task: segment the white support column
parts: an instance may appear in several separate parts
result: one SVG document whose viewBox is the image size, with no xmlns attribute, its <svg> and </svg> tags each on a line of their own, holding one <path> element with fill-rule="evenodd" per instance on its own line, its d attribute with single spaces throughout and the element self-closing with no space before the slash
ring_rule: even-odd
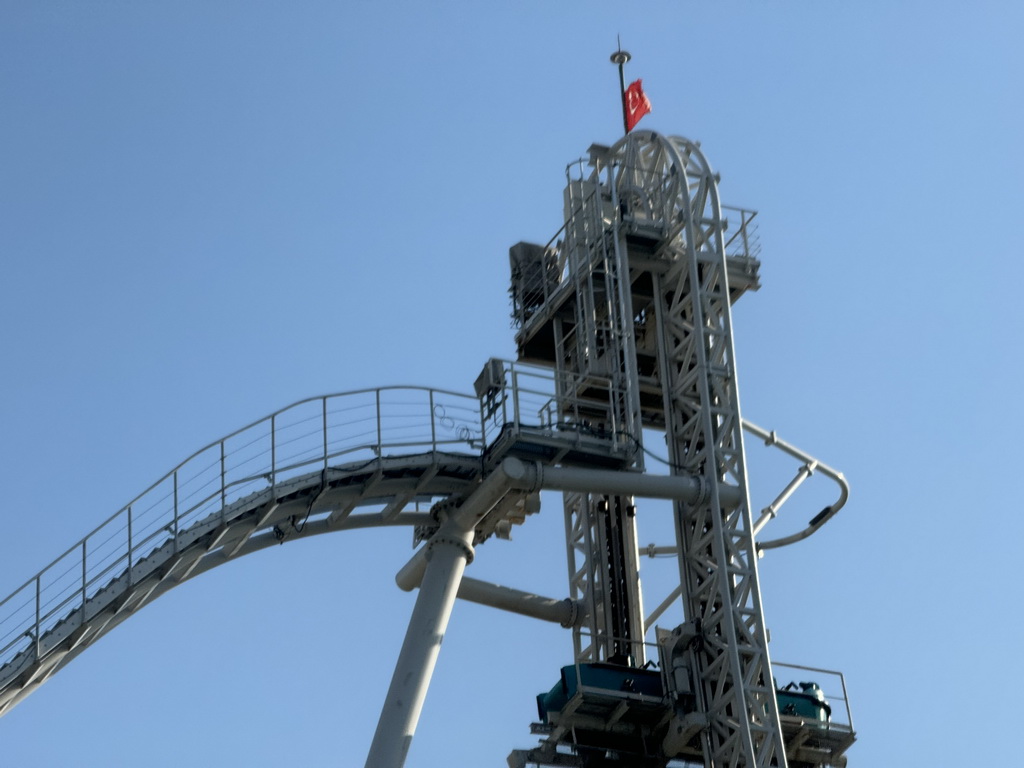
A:
<svg viewBox="0 0 1024 768">
<path fill-rule="evenodd" d="M 441 529 L 428 544 L 427 565 L 404 641 L 365 766 L 369 768 L 402 768 L 408 753 L 465 567 L 473 559 L 472 532 Z"/>
</svg>

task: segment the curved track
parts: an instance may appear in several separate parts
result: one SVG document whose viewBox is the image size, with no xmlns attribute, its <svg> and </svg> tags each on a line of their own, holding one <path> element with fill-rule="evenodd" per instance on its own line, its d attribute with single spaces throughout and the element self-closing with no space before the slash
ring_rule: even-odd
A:
<svg viewBox="0 0 1024 768">
<path fill-rule="evenodd" d="M 499 364 L 501 398 L 490 396 L 483 408 L 478 397 L 427 388 L 397 387 L 343 393 L 300 401 L 197 451 L 0 602 L 0 716 L 7 712 L 98 639 L 169 589 L 216 566 L 282 542 L 346 529 L 387 526 L 414 526 L 418 541 L 429 537 L 439 524 L 431 511 L 446 499 L 458 504 L 508 455 L 548 463 L 617 465 L 633 446 L 617 433 L 592 434 L 590 430 L 552 419 L 553 375 L 550 371 Z M 475 536 L 479 542 L 523 519 L 523 507 L 512 505 L 476 523 Z"/>
<path fill-rule="evenodd" d="M 402 512 L 399 507 L 405 500 L 445 498 L 470 486 L 479 474 L 479 456 L 428 456 L 388 457 L 354 467 L 340 466 L 298 477 L 277 487 L 248 496 L 182 530 L 105 583 L 50 626 L 43 628 L 37 641 L 32 632 L 24 637 L 24 647 L 0 668 L 0 714 L 5 713 L 96 640 L 150 602 L 189 578 L 242 556 L 291 539 L 354 528 L 396 525 L 429 525 L 430 514 Z M 359 514 L 350 511 L 358 507 L 385 504 L 385 511 Z"/>
<path fill-rule="evenodd" d="M 431 517 L 425 510 L 437 501 L 463 493 L 480 482 L 484 429 L 476 398 L 437 390 L 394 388 L 334 395 L 296 403 L 195 453 L 0 603 L 0 715 L 4 714 L 95 641 L 151 601 L 189 578 L 242 556 L 288 540 L 353 528 L 402 525 L 430 527 Z"/>
</svg>

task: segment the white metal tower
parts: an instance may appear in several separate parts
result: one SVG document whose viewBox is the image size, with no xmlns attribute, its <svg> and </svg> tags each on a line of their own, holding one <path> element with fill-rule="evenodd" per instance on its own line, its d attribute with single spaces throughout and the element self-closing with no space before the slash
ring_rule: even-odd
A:
<svg viewBox="0 0 1024 768">
<path fill-rule="evenodd" d="M 758 584 L 757 549 L 748 492 L 730 306 L 745 290 L 758 288 L 758 263 L 750 251 L 748 225 L 754 213 L 735 209 L 729 223 L 718 196 L 717 179 L 696 142 L 638 130 L 611 147 L 591 146 L 586 163 L 571 168 L 565 194 L 565 227 L 548 247 L 518 245 L 511 251 L 514 311 L 520 360 L 554 367 L 565 403 L 584 400 L 607 382 L 618 395 L 604 409 L 595 405 L 583 427 L 600 432 L 614 425 L 630 435 L 634 449 L 628 468 L 643 471 L 643 429 L 664 432 L 672 474 L 697 480 L 699 489 L 692 498 L 675 500 L 676 551 L 684 616 L 673 633 L 663 633 L 659 647 L 661 665 L 676 672 L 663 677 L 673 712 L 666 724 L 664 711 L 632 722 L 634 750 L 656 766 L 673 757 L 702 758 L 705 766 L 785 766 L 786 754 Z M 574 630 L 575 663 L 612 662 L 637 669 L 645 663 L 645 623 L 639 577 L 634 501 L 626 496 L 571 491 L 564 496 L 571 597 L 588 607 L 587 621 Z M 590 730 L 593 756 L 620 743 L 610 735 L 625 719 L 631 705 L 621 702 L 606 713 L 598 707 L 582 719 L 557 709 L 548 717 L 560 724 L 548 746 L 564 738 L 577 752 L 589 750 L 578 734 Z M 530 753 L 539 765 L 550 751 Z M 587 686 L 579 672 L 576 686 Z"/>
</svg>

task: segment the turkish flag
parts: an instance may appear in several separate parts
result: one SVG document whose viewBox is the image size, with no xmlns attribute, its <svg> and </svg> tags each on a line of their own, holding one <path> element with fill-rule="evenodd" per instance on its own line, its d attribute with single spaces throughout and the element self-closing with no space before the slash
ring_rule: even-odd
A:
<svg viewBox="0 0 1024 768">
<path fill-rule="evenodd" d="M 627 132 L 632 130 L 644 115 L 651 112 L 651 103 L 643 91 L 640 78 L 628 86 L 623 96 L 626 114 L 626 124 Z"/>
</svg>

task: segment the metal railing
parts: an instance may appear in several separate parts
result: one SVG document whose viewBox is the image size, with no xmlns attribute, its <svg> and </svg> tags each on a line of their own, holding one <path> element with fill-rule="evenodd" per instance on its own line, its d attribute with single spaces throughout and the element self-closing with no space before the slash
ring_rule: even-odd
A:
<svg viewBox="0 0 1024 768">
<path fill-rule="evenodd" d="M 569 175 L 566 190 L 567 220 L 544 246 L 534 246 L 519 250 L 512 260 L 511 295 L 513 326 L 520 329 L 560 291 L 565 291 L 573 275 L 579 271 L 581 254 L 588 254 L 590 245 L 600 241 L 612 218 L 620 214 L 606 204 L 594 203 L 602 188 L 585 175 L 582 160 L 569 166 L 568 171 L 579 164 L 579 177 Z M 722 204 L 720 213 L 727 223 L 725 252 L 728 257 L 745 261 L 756 261 L 761 250 L 756 211 Z M 680 228 L 666 230 L 667 223 L 658 217 L 649 221 L 663 230 L 663 234 L 669 241 L 679 234 Z"/>
<path fill-rule="evenodd" d="M 43 634 L 79 608 L 80 621 L 85 622 L 89 599 L 115 578 L 126 573 L 131 587 L 133 565 L 163 545 L 178 547 L 179 534 L 200 521 L 225 515 L 231 504 L 246 497 L 277 488 L 281 483 L 342 461 L 349 466 L 378 459 L 387 452 L 404 455 L 453 452 L 479 454 L 483 447 L 484 426 L 477 397 L 427 388 L 395 387 L 336 394 L 301 401 L 247 426 L 195 452 L 0 602 L 0 668 L 25 650 L 34 648 L 36 660 L 46 650 L 40 647 Z"/>
<path fill-rule="evenodd" d="M 495 359 L 487 363 L 492 372 L 482 392 L 483 434 L 485 444 L 491 445 L 506 426 L 512 423 L 519 428 L 530 428 L 552 435 L 588 436 L 606 440 L 612 445 L 622 445 L 633 451 L 638 443 L 636 438 L 628 434 L 624 425 L 616 421 L 617 403 L 625 397 L 606 377 L 587 376 L 584 389 L 573 374 L 559 374 L 551 368 Z M 596 421 L 596 414 L 601 414 L 602 420 Z"/>
<path fill-rule="evenodd" d="M 831 726 L 847 727 L 852 732 L 854 728 L 844 675 L 838 671 L 780 662 L 772 660 L 772 667 L 776 680 L 776 687 L 784 687 L 789 681 L 784 682 L 779 679 L 779 674 L 787 670 L 800 671 L 792 682 L 806 681 L 814 683 L 820 687 L 831 710 Z"/>
<path fill-rule="evenodd" d="M 752 222 L 759 212 L 732 206 L 721 205 L 722 216 L 728 220 L 727 237 L 725 244 L 725 251 L 728 256 L 755 259 L 759 256 L 761 250 L 760 237 L 757 224 Z"/>
</svg>

